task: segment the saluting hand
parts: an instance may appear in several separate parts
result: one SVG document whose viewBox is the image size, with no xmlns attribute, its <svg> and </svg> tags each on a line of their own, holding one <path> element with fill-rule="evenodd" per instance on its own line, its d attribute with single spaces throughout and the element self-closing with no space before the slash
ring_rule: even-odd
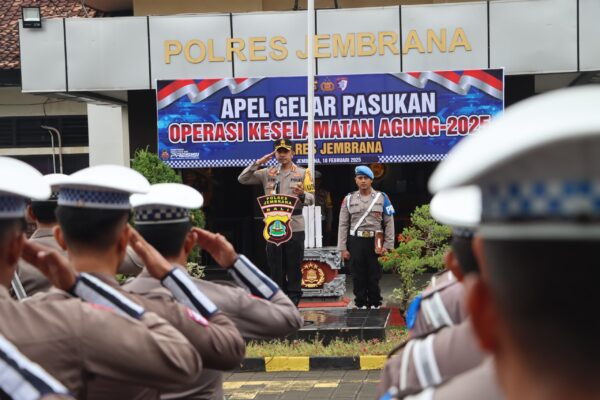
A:
<svg viewBox="0 0 600 400">
<path fill-rule="evenodd" d="M 69 260 L 55 250 L 33 241 L 27 240 L 25 243 L 22 255 L 23 258 L 42 272 L 50 281 L 54 286 L 65 291 L 69 290 L 75 285 L 78 274 L 76 270 Z"/>
<path fill-rule="evenodd" d="M 173 268 L 170 262 L 167 260 L 151 245 L 136 231 L 132 229 L 129 242 L 132 248 L 141 259 L 152 276 L 159 280 L 165 277 Z"/>
<path fill-rule="evenodd" d="M 192 228 L 192 232 L 197 236 L 197 242 L 199 246 L 210 254 L 221 267 L 228 268 L 232 266 L 238 257 L 238 255 L 233 246 L 225 237 L 217 233 L 213 233 L 204 229 L 196 228 Z"/>
<path fill-rule="evenodd" d="M 258 165 L 262 165 L 266 163 L 275 155 L 275 151 L 265 155 L 256 161 L 257 166 Z"/>
</svg>

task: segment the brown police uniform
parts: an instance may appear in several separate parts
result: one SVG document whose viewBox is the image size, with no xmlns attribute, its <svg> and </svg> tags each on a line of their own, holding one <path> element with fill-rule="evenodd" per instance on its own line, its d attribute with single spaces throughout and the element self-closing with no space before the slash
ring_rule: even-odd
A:
<svg viewBox="0 0 600 400">
<path fill-rule="evenodd" d="M 444 287 L 448 284 L 457 280 L 451 270 L 445 270 L 433 275 L 427 286 L 422 292 L 427 292 Z"/>
<path fill-rule="evenodd" d="M 302 325 L 302 319 L 295 306 L 283 292 L 279 291 L 269 300 L 262 299 L 251 295 L 242 288 L 191 278 L 198 288 L 217 305 L 221 312 L 231 319 L 245 339 L 282 338 L 298 330 Z M 222 372 L 213 370 L 204 369 L 200 378 L 192 387 L 182 393 L 165 395 L 160 397 L 171 399 L 222 399 Z M 152 277 L 145 268 L 134 280 L 122 287 L 129 292 L 145 295 L 160 287 L 159 281 Z"/>
<path fill-rule="evenodd" d="M 19 262 L 17 267 L 18 275 L 27 295 L 30 296 L 36 293 L 47 291 L 53 286 L 44 275 L 39 270 L 22 259 Z M 51 228 L 39 228 L 34 232 L 29 240 L 35 241 L 60 252 L 61 254 L 66 256 L 66 252 L 61 248 L 55 239 Z"/>
<path fill-rule="evenodd" d="M 444 326 L 453 326 L 459 324 L 467 318 L 467 311 L 465 305 L 464 285 L 456 279 L 445 283 L 442 283 L 433 288 L 423 292 L 415 322 L 409 332 L 411 337 L 423 336 Z"/>
<path fill-rule="evenodd" d="M 456 326 L 444 328 L 437 332 L 421 338 L 410 340 L 393 356 L 387 362 L 382 372 L 378 390 L 380 396 L 392 386 L 398 388 L 400 392 L 412 392 L 439 385 L 464 372 L 476 367 L 484 360 L 484 356 L 478 345 L 469 319 Z"/>
<path fill-rule="evenodd" d="M 506 398 L 502 392 L 496 378 L 494 367 L 493 359 L 489 357 L 478 366 L 458 376 L 438 387 L 427 389 L 421 393 L 400 397 L 406 400 L 503 400 Z"/>
<path fill-rule="evenodd" d="M 223 313 L 216 313 L 208 321 L 198 315 L 193 314 L 190 309 L 174 300 L 172 294 L 164 288 L 158 288 L 153 292 L 142 295 L 130 293 L 120 287 L 114 277 L 101 274 L 91 274 L 142 306 L 147 310 L 155 313 L 165 319 L 185 336 L 199 353 L 204 367 L 219 369 L 231 369 L 237 366 L 243 359 L 245 351 L 245 343 L 235 326 Z M 153 399 L 158 398 L 158 392 L 142 386 L 115 382 L 115 377 L 105 378 L 100 377 L 88 384 L 86 399 Z M 36 296 L 32 300 L 42 301 L 67 299 L 71 296 L 64 291 L 52 290 L 50 292 Z"/>
<path fill-rule="evenodd" d="M 339 218 L 338 239 L 337 249 L 341 251 L 348 250 L 351 255 L 350 262 L 356 306 L 380 306 L 382 301 L 379 285 L 382 272 L 375 251 L 375 231 L 383 231 L 384 235 L 383 247 L 389 250 L 394 249 L 394 230 L 393 207 L 391 214 L 385 211 L 386 194 L 372 189 L 370 195 L 362 196 L 359 191 L 352 192 L 345 197 L 341 205 Z M 358 227 L 356 226 L 362 217 L 369 208 L 375 199 L 373 207 Z M 354 236 L 350 230 L 355 230 Z M 381 193 L 376 199 L 377 193 Z"/>
<path fill-rule="evenodd" d="M 144 267 L 143 263 L 139 257 L 131 247 L 127 245 L 125 257 L 119 266 L 117 272 L 129 276 L 137 276 L 141 272 Z"/>
<path fill-rule="evenodd" d="M 299 183 L 303 185 L 305 189 L 303 201 L 300 197 L 292 216 L 291 227 L 293 234 L 290 240 L 278 246 L 271 243 L 266 243 L 267 260 L 270 270 L 270 276 L 275 282 L 290 298 L 297 306 L 302 295 L 301 288 L 301 272 L 300 268 L 304 255 L 304 219 L 302 215 L 302 206 L 314 204 L 314 196 L 311 177 L 307 170 L 292 163 L 291 168 L 286 171 L 281 170 L 277 167 L 272 167 L 260 169 L 258 164 L 254 163 L 244 169 L 238 178 L 239 182 L 246 185 L 257 184 L 263 185 L 264 194 L 273 194 L 274 190 L 278 194 L 295 195 L 292 189 Z"/>
<path fill-rule="evenodd" d="M 0 332 L 26 356 L 38 364 L 67 387 L 76 397 L 82 398 L 90 381 L 100 377 L 115 379 L 163 390 L 175 388 L 196 381 L 201 369 L 201 360 L 194 348 L 184 336 L 163 319 L 151 312 L 145 312 L 139 320 L 119 315 L 109 309 L 82 302 L 76 298 L 60 301 L 33 301 L 17 302 L 11 299 L 6 288 L 0 286 Z"/>
</svg>

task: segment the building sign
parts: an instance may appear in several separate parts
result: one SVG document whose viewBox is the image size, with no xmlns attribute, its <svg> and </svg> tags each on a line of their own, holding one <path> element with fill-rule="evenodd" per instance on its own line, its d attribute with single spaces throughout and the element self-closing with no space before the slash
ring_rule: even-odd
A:
<svg viewBox="0 0 600 400">
<path fill-rule="evenodd" d="M 447 52 L 452 53 L 460 48 L 466 51 L 471 51 L 471 44 L 463 28 L 459 27 L 449 33 L 447 28 L 442 28 L 438 31 L 431 29 L 426 29 L 425 33 L 420 35 L 416 30 L 410 30 L 404 42 L 400 44 L 398 32 L 394 31 L 364 32 L 353 32 L 342 35 L 338 33 L 314 35 L 314 49 L 313 53 L 315 58 L 366 57 L 377 55 L 383 56 L 388 53 L 394 55 L 407 54 L 411 51 L 420 53 Z M 226 39 L 223 48 L 217 48 L 214 39 L 191 39 L 184 42 L 176 39 L 168 39 L 163 42 L 164 64 L 170 64 L 174 58 L 183 57 L 187 63 L 194 64 L 205 62 L 222 62 L 235 60 L 244 61 L 265 61 L 269 60 L 282 61 L 292 56 L 305 61 L 307 57 L 307 44 L 301 49 L 290 49 L 288 45 L 288 39 L 280 34 L 272 37 L 260 36 L 245 38 L 234 37 Z"/>
<path fill-rule="evenodd" d="M 498 69 L 384 74 L 319 76 L 315 80 L 315 164 L 392 163 L 441 160 L 460 138 L 472 133 L 503 109 L 503 70 Z M 301 164 L 308 162 L 306 77 L 267 77 L 157 81 L 158 137 L 158 150 L 163 161 L 175 168 L 198 167 L 241 167 L 272 151 L 272 142 L 285 137 L 295 142 L 295 161 Z"/>
</svg>

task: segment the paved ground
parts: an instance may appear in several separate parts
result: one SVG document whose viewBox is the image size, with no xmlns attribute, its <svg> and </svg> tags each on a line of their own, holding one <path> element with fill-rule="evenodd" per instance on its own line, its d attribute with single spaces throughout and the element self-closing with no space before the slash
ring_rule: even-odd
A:
<svg viewBox="0 0 600 400">
<path fill-rule="evenodd" d="M 359 399 L 375 399 L 376 385 L 379 379 L 380 371 L 368 371 L 352 370 L 350 371 L 330 371 L 251 373 L 241 373 L 225 374 L 224 390 L 226 399 L 231 400 L 251 399 L 262 400 L 292 400 L 309 399 L 313 400 L 338 399 L 342 400 Z"/>
</svg>

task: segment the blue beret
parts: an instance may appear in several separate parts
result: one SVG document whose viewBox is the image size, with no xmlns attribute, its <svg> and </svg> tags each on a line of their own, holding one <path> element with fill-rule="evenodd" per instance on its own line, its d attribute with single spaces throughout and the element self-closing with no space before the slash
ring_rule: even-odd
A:
<svg viewBox="0 0 600 400">
<path fill-rule="evenodd" d="M 362 166 L 357 166 L 355 169 L 355 176 L 362 175 L 369 177 L 372 181 L 374 179 L 374 175 L 372 171 L 369 167 L 360 165 Z"/>
</svg>

